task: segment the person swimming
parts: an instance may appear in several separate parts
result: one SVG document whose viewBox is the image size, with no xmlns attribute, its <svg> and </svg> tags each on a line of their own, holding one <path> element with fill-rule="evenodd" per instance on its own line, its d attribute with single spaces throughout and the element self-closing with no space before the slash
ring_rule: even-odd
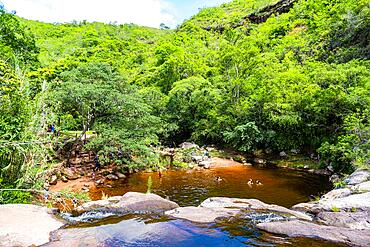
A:
<svg viewBox="0 0 370 247">
<path fill-rule="evenodd" d="M 214 179 L 219 182 L 223 180 L 222 179 L 220 176 L 218 176 Z"/>
<path fill-rule="evenodd" d="M 253 181 L 251 177 L 247 183 L 249 185 L 253 185 Z"/>
<path fill-rule="evenodd" d="M 258 180 L 257 179 L 256 184 L 257 186 L 264 185 Z"/>
</svg>

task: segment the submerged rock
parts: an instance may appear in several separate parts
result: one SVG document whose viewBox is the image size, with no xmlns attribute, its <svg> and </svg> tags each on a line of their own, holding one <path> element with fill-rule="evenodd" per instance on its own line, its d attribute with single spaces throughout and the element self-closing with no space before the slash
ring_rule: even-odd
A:
<svg viewBox="0 0 370 247">
<path fill-rule="evenodd" d="M 287 221 L 275 222 L 263 223 L 257 224 L 257 228 L 272 233 L 277 234 L 286 235 L 290 237 L 300 237 L 313 238 L 325 240 L 334 242 L 341 243 L 353 246 L 370 246 L 370 230 L 357 230 L 341 227 L 320 225 L 308 222 L 297 220 Z"/>
<path fill-rule="evenodd" d="M 29 246 L 34 245 L 38 246 L 49 242 L 50 233 L 58 229 L 65 224 L 53 217 L 52 210 L 42 207 L 34 205 L 6 204 L 8 205 L 0 205 L 0 246 Z"/>
<path fill-rule="evenodd" d="M 139 213 L 155 213 L 167 211 L 179 207 L 177 203 L 167 200 L 157 195 L 153 194 L 146 194 L 134 192 L 129 192 L 124 195 L 120 197 L 120 196 L 113 197 L 106 200 L 103 200 L 88 202 L 76 208 L 76 213 L 80 214 L 91 211 L 100 210 L 98 211 L 112 212 L 120 214 Z"/>
</svg>

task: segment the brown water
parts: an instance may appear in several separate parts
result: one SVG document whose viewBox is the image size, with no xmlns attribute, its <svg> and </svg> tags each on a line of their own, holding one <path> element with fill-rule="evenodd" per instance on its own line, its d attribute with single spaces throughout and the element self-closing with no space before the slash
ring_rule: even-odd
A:
<svg viewBox="0 0 370 247">
<path fill-rule="evenodd" d="M 178 203 L 182 206 L 196 206 L 209 197 L 218 196 L 245 198 L 256 198 L 268 203 L 272 203 L 288 207 L 298 203 L 307 201 L 329 189 L 330 185 L 326 177 L 296 171 L 281 169 L 270 169 L 247 166 L 235 166 L 200 171 L 194 170 L 187 171 L 181 170 L 163 172 L 161 177 L 156 173 L 141 173 L 133 174 L 124 180 L 112 184 L 112 188 L 103 187 L 91 193 L 94 199 L 100 199 L 102 193 L 112 196 L 121 195 L 129 191 L 146 192 L 148 188 L 148 177 L 152 179 L 151 192 L 160 195 Z M 183 220 L 169 218 L 159 215 L 127 215 L 122 217 L 112 217 L 98 221 L 78 224 L 54 233 L 53 240 L 48 246 L 145 246 L 272 246 L 341 246 L 336 244 L 310 239 L 290 239 L 264 233 L 256 229 L 254 220 L 243 218 L 228 220 L 214 224 L 198 224 Z M 247 185 L 250 178 L 261 181 L 263 185 Z M 223 181 L 215 181 L 217 176 L 221 177 Z"/>
<path fill-rule="evenodd" d="M 176 202 L 181 206 L 197 206 L 204 200 L 210 197 L 220 196 L 242 198 L 255 198 L 267 203 L 272 203 L 287 207 L 290 207 L 295 204 L 308 201 L 321 194 L 330 188 L 330 184 L 327 177 L 302 172 L 283 169 L 260 168 L 252 166 L 233 166 L 200 171 L 194 170 L 175 170 L 163 172 L 161 177 L 156 173 L 139 173 L 131 175 L 127 179 L 112 184 L 112 188 L 103 187 L 92 193 L 93 199 L 100 199 L 102 192 L 110 196 L 121 195 L 129 191 L 142 192 L 146 192 L 148 187 L 148 178 L 151 177 L 152 181 L 151 192 Z M 248 181 L 251 177 L 253 181 L 260 180 L 263 185 L 249 185 Z M 217 176 L 221 177 L 223 181 L 215 181 Z"/>
</svg>

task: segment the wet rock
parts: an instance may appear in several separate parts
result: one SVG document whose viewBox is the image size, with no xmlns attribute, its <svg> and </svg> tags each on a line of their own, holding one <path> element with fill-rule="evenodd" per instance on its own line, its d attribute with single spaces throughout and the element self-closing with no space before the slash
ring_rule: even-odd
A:
<svg viewBox="0 0 370 247">
<path fill-rule="evenodd" d="M 113 174 L 110 174 L 105 177 L 109 180 L 118 180 L 119 179 L 118 176 L 117 176 Z"/>
<path fill-rule="evenodd" d="M 345 181 L 348 185 L 356 185 L 365 182 L 370 179 L 370 172 L 365 170 L 357 170 L 348 177 Z"/>
<path fill-rule="evenodd" d="M 335 189 L 329 192 L 322 196 L 321 200 L 331 200 L 339 198 L 342 198 L 351 195 L 351 190 L 347 188 L 343 188 L 341 189 Z"/>
<path fill-rule="evenodd" d="M 115 174 L 119 179 L 123 179 L 127 177 L 123 174 L 118 172 Z"/>
<path fill-rule="evenodd" d="M 228 209 L 224 208 L 215 210 L 215 209 L 208 208 L 202 207 L 194 207 L 190 206 L 192 207 L 181 207 L 168 211 L 165 212 L 166 215 L 177 218 L 184 219 L 194 222 L 201 223 L 210 223 L 215 222 L 216 219 L 222 217 L 230 217 L 234 216 L 240 212 L 240 210 L 238 209 Z"/>
<path fill-rule="evenodd" d="M 355 191 L 362 192 L 370 192 L 370 181 L 366 181 L 368 182 L 364 182 L 352 187 L 351 189 Z"/>
<path fill-rule="evenodd" d="M 153 194 L 146 194 L 134 192 L 127 192 L 124 196 L 120 197 L 115 197 L 111 199 L 88 202 L 76 208 L 76 212 L 79 214 L 86 212 L 100 210 L 100 211 L 111 212 L 120 214 L 139 213 L 155 213 L 167 211 L 179 207 L 176 203 L 165 199 L 157 195 Z"/>
<path fill-rule="evenodd" d="M 65 224 L 53 217 L 52 210 L 42 207 L 34 205 L 29 205 L 10 204 L 6 205 L 0 205 L 0 246 L 29 246 L 33 245 L 37 246 L 45 244 L 49 241 L 49 234 L 63 226 Z"/>
<path fill-rule="evenodd" d="M 263 202 L 256 199 L 241 199 L 237 198 L 217 197 L 208 198 L 208 199 L 201 203 L 200 207 L 204 207 L 213 209 L 232 208 L 244 209 L 257 210 L 265 210 L 272 211 L 293 216 L 297 218 L 311 221 L 313 218 L 301 212 L 294 211 L 281 206 L 271 204 L 267 204 Z"/>
<path fill-rule="evenodd" d="M 58 180 L 57 176 L 55 175 L 53 175 L 49 180 L 49 184 L 52 185 L 56 185 Z"/>
<path fill-rule="evenodd" d="M 79 175 L 76 173 L 71 169 L 64 169 L 62 173 L 63 173 L 65 177 L 69 180 L 75 180 L 79 178 Z"/>
<path fill-rule="evenodd" d="M 194 143 L 189 142 L 186 142 L 182 143 L 178 146 L 182 149 L 190 149 L 192 148 L 199 149 L 199 146 Z"/>
<path fill-rule="evenodd" d="M 286 235 L 290 237 L 302 237 L 320 239 L 329 241 L 334 242 L 346 244 L 352 246 L 370 246 L 370 230 L 356 230 L 342 227 L 319 225 L 313 223 L 297 220 L 292 221 L 272 222 L 267 223 L 263 223 L 257 224 L 257 228 L 272 233 L 277 234 Z"/>
<path fill-rule="evenodd" d="M 210 164 L 208 163 L 204 165 L 204 169 L 210 169 Z"/>
<path fill-rule="evenodd" d="M 322 212 L 317 215 L 318 220 L 327 225 L 342 227 L 347 227 L 353 229 L 357 229 L 362 230 L 366 229 L 370 230 L 370 211 L 365 211 L 367 212 Z"/>
<path fill-rule="evenodd" d="M 66 182 L 64 183 L 68 182 L 68 179 L 64 176 L 62 176 L 61 179 L 61 181 Z"/>
</svg>

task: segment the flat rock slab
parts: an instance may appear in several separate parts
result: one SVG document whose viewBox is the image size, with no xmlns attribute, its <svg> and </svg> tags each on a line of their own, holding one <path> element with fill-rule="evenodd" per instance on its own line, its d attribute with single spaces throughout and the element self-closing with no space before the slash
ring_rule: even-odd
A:
<svg viewBox="0 0 370 247">
<path fill-rule="evenodd" d="M 110 198 L 106 200 L 102 200 L 89 202 L 83 204 L 76 209 L 77 214 L 81 214 L 87 212 L 98 210 L 105 211 L 109 211 L 115 213 L 121 213 L 125 214 L 132 213 L 158 213 L 174 209 L 180 207 L 177 203 L 167 200 L 157 195 L 153 194 L 148 194 L 133 192 L 129 192 L 124 195 L 120 197 L 118 196 Z"/>
<path fill-rule="evenodd" d="M 352 246 L 370 246 L 370 230 L 355 230 L 347 228 L 340 227 L 319 225 L 313 223 L 297 220 L 292 221 L 274 222 L 267 223 L 263 223 L 257 224 L 257 228 L 272 233 L 277 234 L 286 235 L 290 237 L 302 237 L 320 239 L 329 241 L 333 242 L 342 243 Z"/>
<path fill-rule="evenodd" d="M 52 215 L 51 210 L 44 207 L 33 205 L 8 204 L 6 205 L 0 205 L 0 246 L 29 246 L 34 245 L 38 246 L 49 242 L 50 233 L 58 229 L 64 225 L 64 222 L 58 220 Z"/>
<path fill-rule="evenodd" d="M 327 225 L 342 227 L 347 227 L 353 229 L 365 230 L 366 229 L 370 230 L 370 211 L 366 211 L 364 212 L 322 212 L 317 215 L 318 220 L 322 222 Z"/>
<path fill-rule="evenodd" d="M 217 197 L 208 198 L 208 199 L 201 203 L 200 207 L 210 208 L 214 209 L 227 208 L 250 209 L 251 210 L 267 210 L 289 215 L 293 216 L 300 219 L 307 220 L 311 221 L 313 218 L 301 212 L 294 211 L 281 206 L 276 205 L 272 204 L 267 204 L 259 200 L 255 199 L 241 199 L 237 198 Z"/>
<path fill-rule="evenodd" d="M 219 209 L 217 210 L 208 208 L 200 207 L 193 207 L 189 206 L 191 207 L 183 207 L 177 208 L 173 210 L 165 212 L 166 215 L 177 218 L 188 220 L 193 222 L 202 223 L 210 223 L 215 222 L 217 218 L 226 217 L 231 217 L 236 215 L 241 211 L 237 209 Z"/>
</svg>

